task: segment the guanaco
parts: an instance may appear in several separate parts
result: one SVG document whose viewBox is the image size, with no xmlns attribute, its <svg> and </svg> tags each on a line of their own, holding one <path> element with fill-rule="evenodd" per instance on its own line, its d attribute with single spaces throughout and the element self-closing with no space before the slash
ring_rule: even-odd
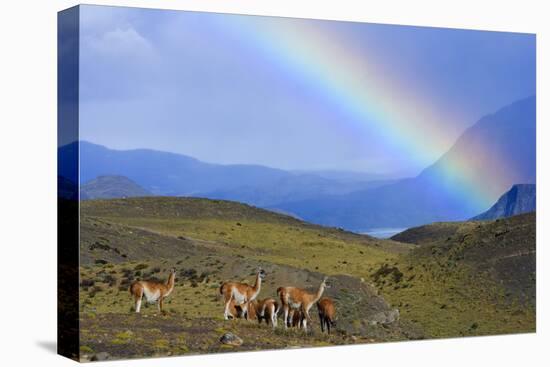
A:
<svg viewBox="0 0 550 367">
<path fill-rule="evenodd" d="M 229 317 L 232 318 L 240 318 L 242 315 L 242 310 L 241 306 L 237 306 L 234 301 L 232 301 L 230 302 L 229 311 Z"/>
<path fill-rule="evenodd" d="M 235 305 L 235 301 L 233 299 L 230 303 L 229 312 L 229 316 L 234 319 L 237 318 L 243 318 L 244 314 L 242 305 Z M 255 319 L 257 315 L 256 314 L 256 302 L 258 301 L 250 301 L 248 307 L 248 315 L 249 319 Z"/>
<path fill-rule="evenodd" d="M 272 323 L 271 324 L 274 329 L 277 325 L 277 318 L 279 310 L 279 306 L 276 300 L 272 298 L 268 298 L 261 300 L 253 301 L 253 307 L 251 307 L 255 310 L 256 318 L 261 325 L 262 320 L 265 320 L 266 324 Z"/>
<path fill-rule="evenodd" d="M 296 327 L 300 329 L 302 326 L 302 322 L 305 316 L 301 310 L 302 309 L 292 309 L 289 311 L 288 322 L 288 327 Z"/>
<path fill-rule="evenodd" d="M 288 320 L 290 310 L 299 310 L 302 312 L 301 323 L 303 329 L 307 331 L 307 321 L 311 319 L 309 315 L 309 311 L 313 305 L 320 299 L 327 285 L 327 277 L 324 278 L 315 294 L 309 293 L 303 289 L 290 286 L 286 287 L 280 287 L 277 289 L 277 293 L 281 299 L 284 315 L 283 314 L 285 328 L 288 327 L 289 319 Z"/>
<path fill-rule="evenodd" d="M 334 303 L 331 298 L 326 297 L 322 297 L 317 303 L 318 312 L 320 321 L 321 331 L 324 332 L 326 327 L 326 329 L 329 335 L 332 327 L 335 326 L 335 315 L 336 311 Z"/>
<path fill-rule="evenodd" d="M 260 268 L 258 269 L 254 286 L 251 286 L 245 283 L 235 282 L 226 282 L 221 285 L 219 290 L 221 295 L 224 297 L 224 319 L 229 319 L 229 308 L 232 300 L 236 306 L 241 306 L 244 318 L 248 320 L 248 307 L 250 302 L 255 300 L 261 289 L 261 281 L 265 278 L 266 274 L 264 270 Z"/>
<path fill-rule="evenodd" d="M 136 313 L 140 313 L 142 299 L 144 295 L 147 302 L 153 303 L 157 302 L 159 312 L 163 312 L 163 300 L 170 295 L 174 289 L 176 269 L 172 268 L 166 283 L 148 280 L 142 280 L 133 282 L 129 288 L 130 292 L 134 299 L 135 303 L 135 309 Z"/>
</svg>

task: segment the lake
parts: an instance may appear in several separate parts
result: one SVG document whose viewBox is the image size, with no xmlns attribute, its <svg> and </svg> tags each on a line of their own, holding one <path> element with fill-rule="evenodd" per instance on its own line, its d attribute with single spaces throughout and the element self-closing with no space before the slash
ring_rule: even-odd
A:
<svg viewBox="0 0 550 367">
<path fill-rule="evenodd" d="M 401 232 L 407 229 L 408 228 L 373 228 L 368 230 L 360 232 L 362 234 L 366 234 L 377 238 L 386 239 L 391 237 L 396 234 Z"/>
</svg>

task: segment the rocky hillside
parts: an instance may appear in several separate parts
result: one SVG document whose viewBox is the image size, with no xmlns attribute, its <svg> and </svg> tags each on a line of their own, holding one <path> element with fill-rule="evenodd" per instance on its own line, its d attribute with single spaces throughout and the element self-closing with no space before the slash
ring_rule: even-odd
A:
<svg viewBox="0 0 550 367">
<path fill-rule="evenodd" d="M 392 237 L 392 239 L 420 245 L 407 256 L 414 257 L 418 261 L 425 259 L 435 260 L 451 272 L 455 264 L 460 263 L 469 267 L 477 274 L 484 274 L 496 284 L 503 285 L 509 302 L 519 300 L 534 305 L 535 301 L 536 251 L 536 213 L 520 214 L 509 218 L 483 222 L 437 223 L 410 229 Z"/>
<path fill-rule="evenodd" d="M 517 184 L 499 198 L 497 202 L 487 211 L 479 215 L 472 218 L 472 220 L 489 220 L 508 217 L 515 215 L 536 211 L 536 184 Z"/>
</svg>

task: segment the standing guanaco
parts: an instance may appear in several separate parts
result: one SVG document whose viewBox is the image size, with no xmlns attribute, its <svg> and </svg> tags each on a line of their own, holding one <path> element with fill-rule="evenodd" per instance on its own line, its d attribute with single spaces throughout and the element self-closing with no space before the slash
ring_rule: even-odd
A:
<svg viewBox="0 0 550 367">
<path fill-rule="evenodd" d="M 322 297 L 317 303 L 318 312 L 320 321 L 321 331 L 324 333 L 325 327 L 329 335 L 332 326 L 335 326 L 335 314 L 336 312 L 334 303 L 331 298 L 326 297 Z"/>
<path fill-rule="evenodd" d="M 253 305 L 255 310 L 256 318 L 260 324 L 264 319 L 267 324 L 271 323 L 271 324 L 274 329 L 277 325 L 277 318 L 279 310 L 279 306 L 276 300 L 272 298 L 267 298 L 262 300 L 253 301 Z"/>
<path fill-rule="evenodd" d="M 134 299 L 135 303 L 135 309 L 136 313 L 140 313 L 141 304 L 143 296 L 145 296 L 147 302 L 153 303 L 158 301 L 158 311 L 163 312 L 162 308 L 164 299 L 170 295 L 174 289 L 176 269 L 172 268 L 166 283 L 148 280 L 142 280 L 133 282 L 129 288 L 130 292 Z"/>
<path fill-rule="evenodd" d="M 236 306 L 241 306 L 243 315 L 248 321 L 248 307 L 250 302 L 255 300 L 261 289 L 261 283 L 266 275 L 265 271 L 259 267 L 257 272 L 256 279 L 254 286 L 251 286 L 245 283 L 235 282 L 226 282 L 221 285 L 219 290 L 221 295 L 224 297 L 224 319 L 228 319 L 230 314 L 229 309 L 232 300 Z"/>
<path fill-rule="evenodd" d="M 313 305 L 320 299 L 327 285 L 327 277 L 324 278 L 315 294 L 309 293 L 303 289 L 290 286 L 288 287 L 280 287 L 276 290 L 281 300 L 284 314 L 284 322 L 285 328 L 288 327 L 289 310 L 299 310 L 304 314 L 301 318 L 301 324 L 303 329 L 307 331 L 307 321 L 311 319 L 309 315 L 309 311 Z"/>
<path fill-rule="evenodd" d="M 302 328 L 302 322 L 305 316 L 304 315 L 301 309 L 290 309 L 288 318 L 288 322 L 287 326 L 290 327 Z"/>
</svg>

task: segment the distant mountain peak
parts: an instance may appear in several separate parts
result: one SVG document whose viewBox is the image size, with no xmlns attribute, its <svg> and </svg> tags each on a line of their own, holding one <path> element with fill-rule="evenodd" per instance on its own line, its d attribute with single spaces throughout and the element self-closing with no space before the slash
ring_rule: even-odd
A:
<svg viewBox="0 0 550 367">
<path fill-rule="evenodd" d="M 514 184 L 511 189 L 501 196 L 498 200 L 490 209 L 483 213 L 472 218 L 472 220 L 489 220 L 511 216 L 534 211 L 536 210 L 536 184 Z"/>
<path fill-rule="evenodd" d="M 511 103 L 482 118 L 464 132 L 450 149 L 433 164 L 421 172 L 417 177 L 401 180 L 395 183 L 342 195 L 319 196 L 312 199 L 277 204 L 271 207 L 293 213 L 307 221 L 364 232 L 376 228 L 399 228 L 416 226 L 432 222 L 464 220 L 480 213 L 492 204 L 515 183 L 536 183 L 536 100 L 534 96 Z"/>
<path fill-rule="evenodd" d="M 119 198 L 136 197 L 153 196 L 150 192 L 144 189 L 133 181 L 124 176 L 118 175 L 102 175 L 81 185 L 81 199 L 106 199 Z"/>
</svg>

